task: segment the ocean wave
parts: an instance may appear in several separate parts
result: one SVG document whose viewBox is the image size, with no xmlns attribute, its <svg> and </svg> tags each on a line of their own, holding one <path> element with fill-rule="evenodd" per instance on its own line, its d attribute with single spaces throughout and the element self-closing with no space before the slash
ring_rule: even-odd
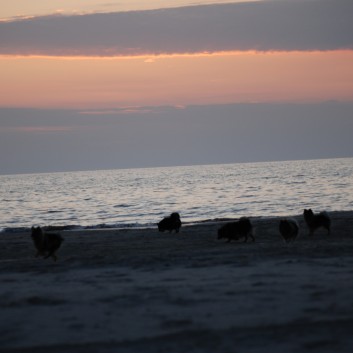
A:
<svg viewBox="0 0 353 353">
<path fill-rule="evenodd" d="M 327 160 L 241 164 L 139 169 L 137 179 L 131 170 L 117 170 L 82 172 L 44 174 L 39 176 L 34 174 L 8 177 L 0 177 L 0 199 L 5 201 L 0 204 L 0 229 L 10 231 L 28 231 L 32 225 L 52 227 L 65 230 L 71 227 L 80 227 L 84 229 L 107 228 L 152 227 L 164 217 L 173 212 L 180 212 L 183 223 L 200 222 L 206 219 L 230 219 L 242 216 L 278 216 L 301 213 L 304 208 L 314 208 L 315 211 L 348 210 L 352 209 L 353 179 L 353 160 L 348 158 Z"/>
</svg>

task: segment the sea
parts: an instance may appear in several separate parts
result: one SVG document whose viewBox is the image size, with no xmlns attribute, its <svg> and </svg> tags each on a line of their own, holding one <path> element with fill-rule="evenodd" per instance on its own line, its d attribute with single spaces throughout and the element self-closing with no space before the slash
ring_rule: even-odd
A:
<svg viewBox="0 0 353 353">
<path fill-rule="evenodd" d="M 173 212 L 179 212 L 184 225 L 207 221 L 234 219 L 244 216 L 255 217 L 293 216 L 302 214 L 304 208 L 312 208 L 315 212 L 324 211 L 344 211 L 353 209 L 353 158 L 245 163 L 214 165 L 186 166 L 128 169 L 7 175 L 0 176 L 0 232 L 28 230 L 33 226 L 45 226 L 53 229 L 138 228 L 152 228 L 164 217 Z"/>
</svg>

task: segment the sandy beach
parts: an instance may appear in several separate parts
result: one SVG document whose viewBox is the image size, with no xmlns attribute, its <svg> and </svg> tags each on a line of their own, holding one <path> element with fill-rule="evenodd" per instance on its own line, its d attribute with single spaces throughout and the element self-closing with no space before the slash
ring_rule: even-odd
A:
<svg viewBox="0 0 353 353">
<path fill-rule="evenodd" d="M 223 222 L 207 222 L 182 227 L 179 234 L 159 233 L 157 229 L 111 229 L 63 231 L 64 242 L 58 253 L 58 260 L 35 258 L 35 251 L 29 233 L 0 233 L 0 352 L 86 352 L 282 352 L 353 352 L 353 212 L 331 212 L 332 230 L 329 236 L 325 230 L 320 230 L 310 237 L 301 215 L 296 216 L 301 228 L 299 237 L 293 243 L 284 243 L 278 231 L 279 218 L 251 219 L 255 229 L 255 242 L 227 242 L 217 239 L 217 230 Z"/>
</svg>

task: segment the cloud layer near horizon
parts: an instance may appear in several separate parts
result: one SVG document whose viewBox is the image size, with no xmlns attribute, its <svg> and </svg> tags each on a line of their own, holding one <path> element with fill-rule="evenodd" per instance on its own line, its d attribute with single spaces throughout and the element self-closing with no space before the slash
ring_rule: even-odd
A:
<svg viewBox="0 0 353 353">
<path fill-rule="evenodd" d="M 241 50 L 277 51 L 353 49 L 353 43 L 353 2 L 349 0 L 302 0 L 294 1 L 286 0 L 185 7 L 171 9 L 76 16 L 57 16 L 39 17 L 27 20 L 0 23 L 0 33 L 1 41 L 0 54 L 5 55 L 114 56 L 209 52 Z"/>
<path fill-rule="evenodd" d="M 124 168 L 182 165 L 266 161 L 271 160 L 328 158 L 353 156 L 352 134 L 353 128 L 352 111 L 353 103 L 326 102 L 317 104 L 238 104 L 199 106 L 190 106 L 183 109 L 168 107 L 146 107 L 142 110 L 128 112 L 122 109 L 114 111 L 93 111 L 34 109 L 0 109 L 0 161 L 0 174 Z"/>
</svg>

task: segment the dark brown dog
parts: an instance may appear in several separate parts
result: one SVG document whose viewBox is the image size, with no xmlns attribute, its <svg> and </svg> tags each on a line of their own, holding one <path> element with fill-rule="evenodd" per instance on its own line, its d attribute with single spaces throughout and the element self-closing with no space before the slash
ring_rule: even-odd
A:
<svg viewBox="0 0 353 353">
<path fill-rule="evenodd" d="M 303 215 L 306 223 L 309 229 L 309 235 L 313 235 L 315 230 L 322 227 L 326 229 L 329 235 L 330 233 L 331 221 L 329 216 L 326 212 L 322 212 L 318 214 L 315 215 L 311 209 L 304 209 Z"/>
<path fill-rule="evenodd" d="M 281 235 L 286 242 L 289 242 L 295 240 L 298 235 L 299 231 L 299 226 L 297 221 L 293 218 L 288 218 L 290 219 L 284 219 L 280 220 L 279 226 L 279 230 Z"/>
<path fill-rule="evenodd" d="M 182 224 L 181 222 L 179 213 L 175 213 L 177 212 L 173 213 L 168 217 L 166 217 L 159 222 L 158 224 L 158 228 L 159 232 L 163 232 L 166 231 L 172 232 L 173 229 L 177 234 Z"/>
<path fill-rule="evenodd" d="M 249 236 L 254 242 L 256 240 L 255 239 L 252 233 L 252 225 L 250 221 L 247 217 L 242 217 L 237 221 L 228 223 L 224 225 L 220 228 L 218 230 L 218 239 L 222 239 L 223 238 L 228 239 L 228 243 L 232 240 L 238 240 L 242 238 L 244 238 L 244 242 L 247 242 Z"/>
<path fill-rule="evenodd" d="M 31 227 L 31 236 L 36 249 L 37 249 L 36 257 L 42 256 L 46 259 L 52 257 L 56 262 L 57 258 L 55 253 L 61 245 L 63 241 L 63 239 L 60 234 L 54 233 L 45 233 L 41 227 Z"/>
</svg>

